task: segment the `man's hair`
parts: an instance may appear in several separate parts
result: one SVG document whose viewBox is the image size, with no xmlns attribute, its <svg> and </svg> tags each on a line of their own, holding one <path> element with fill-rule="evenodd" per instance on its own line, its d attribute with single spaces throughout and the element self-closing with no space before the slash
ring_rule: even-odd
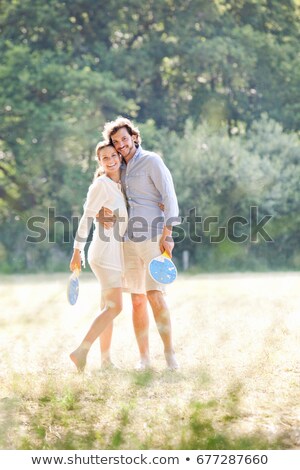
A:
<svg viewBox="0 0 300 470">
<path fill-rule="evenodd" d="M 124 127 L 126 128 L 128 132 L 133 138 L 136 144 L 141 144 L 141 138 L 139 129 L 128 119 L 121 116 L 119 116 L 116 120 L 105 123 L 103 133 L 102 131 L 103 138 L 104 136 L 105 141 L 109 141 L 110 144 L 112 144 L 112 136 L 119 130 Z"/>
</svg>

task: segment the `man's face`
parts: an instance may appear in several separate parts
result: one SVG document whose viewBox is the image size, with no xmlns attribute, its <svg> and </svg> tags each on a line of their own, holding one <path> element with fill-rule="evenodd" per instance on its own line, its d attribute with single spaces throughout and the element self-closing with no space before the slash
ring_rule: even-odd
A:
<svg viewBox="0 0 300 470">
<path fill-rule="evenodd" d="M 128 131 L 126 127 L 121 127 L 123 128 L 119 129 L 116 133 L 111 136 L 112 142 L 115 148 L 122 156 L 125 160 L 126 162 L 130 160 L 132 158 L 136 151 L 135 143 L 132 136 L 128 133 Z"/>
</svg>

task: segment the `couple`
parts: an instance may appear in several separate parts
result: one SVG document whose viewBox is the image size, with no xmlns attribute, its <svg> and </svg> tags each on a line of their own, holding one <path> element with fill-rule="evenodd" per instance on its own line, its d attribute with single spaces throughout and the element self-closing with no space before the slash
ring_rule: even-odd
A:
<svg viewBox="0 0 300 470">
<path fill-rule="evenodd" d="M 105 173 L 99 176 L 97 171 L 94 180 L 88 192 L 83 215 L 80 221 L 74 243 L 74 250 L 70 265 L 71 272 L 80 268 L 85 245 L 94 217 L 97 221 L 88 253 L 88 260 L 91 268 L 101 285 L 101 312 L 94 321 L 78 348 L 69 355 L 79 371 L 84 371 L 87 355 L 95 340 L 100 337 L 102 365 L 110 365 L 110 345 L 114 318 L 122 311 L 122 291 L 131 292 L 133 311 L 133 324 L 141 359 L 136 369 L 144 370 L 150 367 L 148 334 L 149 324 L 147 308 L 147 299 L 151 306 L 159 333 L 163 342 L 166 362 L 169 369 L 178 369 L 173 347 L 170 314 L 164 298 L 164 287 L 152 279 L 148 272 L 148 262 L 165 250 L 170 256 L 174 245 L 172 234 L 172 226 L 180 223 L 177 200 L 171 175 L 161 158 L 157 154 L 144 150 L 141 146 L 141 139 L 139 131 L 130 120 L 120 117 L 105 124 L 103 133 L 104 141 L 99 143 L 96 148 L 96 154 L 100 165 Z M 108 208 L 114 217 L 114 224 L 105 222 L 104 214 L 110 213 Z"/>
</svg>

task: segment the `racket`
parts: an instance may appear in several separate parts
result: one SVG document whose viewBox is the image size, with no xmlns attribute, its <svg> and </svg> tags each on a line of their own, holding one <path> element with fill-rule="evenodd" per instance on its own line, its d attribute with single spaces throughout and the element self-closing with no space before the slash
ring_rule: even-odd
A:
<svg viewBox="0 0 300 470">
<path fill-rule="evenodd" d="M 69 302 L 71 305 L 75 305 L 77 301 L 79 293 L 79 275 L 80 271 L 79 270 L 75 270 L 71 275 L 68 282 L 67 289 L 67 298 Z"/>
<path fill-rule="evenodd" d="M 162 284 L 170 284 L 176 279 L 177 275 L 177 270 L 175 265 L 165 250 L 162 254 L 151 260 L 148 266 L 149 273 L 152 278 L 156 281 Z"/>
</svg>

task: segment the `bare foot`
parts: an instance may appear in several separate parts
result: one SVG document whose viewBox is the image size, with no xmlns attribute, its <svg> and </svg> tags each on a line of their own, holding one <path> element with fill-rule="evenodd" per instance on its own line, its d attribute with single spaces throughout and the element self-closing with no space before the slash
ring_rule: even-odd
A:
<svg viewBox="0 0 300 470">
<path fill-rule="evenodd" d="M 106 370 L 110 370 L 117 369 L 117 368 L 114 363 L 110 360 L 103 360 L 101 363 L 101 369 Z"/>
<path fill-rule="evenodd" d="M 165 357 L 167 364 L 168 369 L 171 370 L 177 370 L 179 367 L 179 365 L 176 359 L 175 353 L 171 352 L 165 352 Z"/>
<path fill-rule="evenodd" d="M 73 351 L 70 355 L 70 358 L 73 362 L 77 368 L 78 372 L 83 372 L 86 364 L 86 359 L 88 351 L 87 349 L 84 349 L 80 347 L 77 348 L 77 349 Z"/>
<path fill-rule="evenodd" d="M 150 361 L 147 359 L 140 359 L 140 360 L 135 367 L 135 370 L 140 372 L 145 371 L 149 369 L 150 369 Z"/>
</svg>

